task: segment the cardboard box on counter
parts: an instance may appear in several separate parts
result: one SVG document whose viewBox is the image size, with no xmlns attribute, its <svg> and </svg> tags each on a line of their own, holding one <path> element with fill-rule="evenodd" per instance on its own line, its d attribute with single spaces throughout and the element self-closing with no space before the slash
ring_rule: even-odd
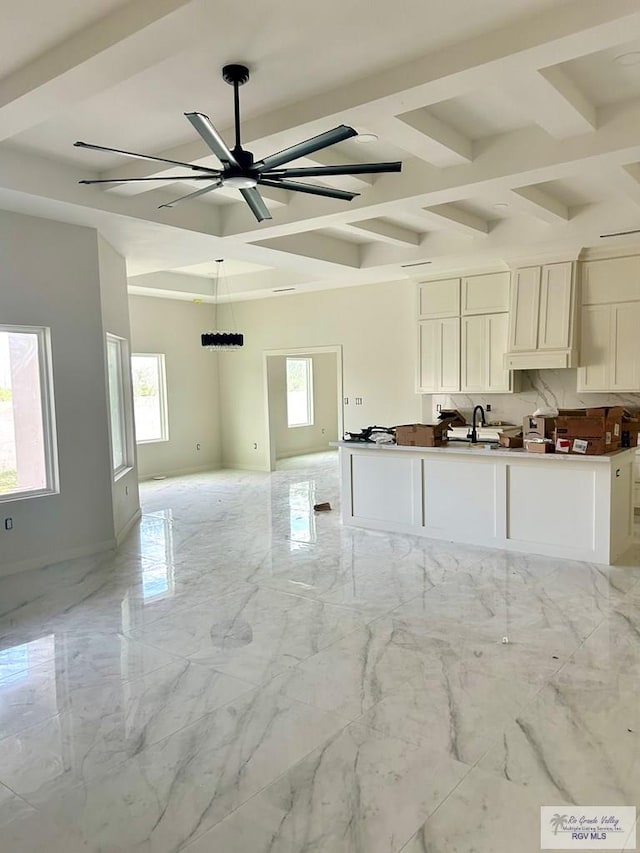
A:
<svg viewBox="0 0 640 853">
<path fill-rule="evenodd" d="M 524 441 L 537 439 L 541 440 L 547 438 L 552 438 L 555 427 L 555 418 L 544 416 L 526 416 L 523 420 L 523 437 Z"/>
<path fill-rule="evenodd" d="M 625 409 L 622 420 L 621 433 L 621 447 L 629 448 L 634 447 L 640 447 L 640 410 L 633 410 Z"/>
<path fill-rule="evenodd" d="M 418 424 L 398 425 L 394 427 L 396 435 L 396 444 L 399 446 L 411 446 L 434 447 L 446 445 L 448 441 L 447 433 L 448 422 L 436 424 Z"/>
<path fill-rule="evenodd" d="M 500 447 L 509 448 L 523 448 L 523 438 L 522 433 L 516 435 L 502 432 L 498 433 L 498 442 Z"/>
<path fill-rule="evenodd" d="M 602 455 L 619 449 L 621 444 L 623 407 L 598 407 L 581 410 L 571 410 L 570 414 L 561 411 L 556 421 L 555 439 L 557 452 L 566 452 L 584 455 Z"/>
<path fill-rule="evenodd" d="M 524 447 L 527 452 L 540 453 L 553 453 L 555 448 L 553 441 L 549 440 L 535 439 L 524 439 Z"/>
</svg>

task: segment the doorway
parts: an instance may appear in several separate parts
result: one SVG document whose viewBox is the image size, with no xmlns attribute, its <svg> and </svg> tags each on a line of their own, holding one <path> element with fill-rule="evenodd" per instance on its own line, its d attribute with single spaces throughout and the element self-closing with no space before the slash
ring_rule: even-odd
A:
<svg viewBox="0 0 640 853">
<path fill-rule="evenodd" d="M 328 443 L 336 440 L 343 435 L 342 384 L 342 346 L 328 346 L 264 351 L 264 378 L 267 434 L 266 443 L 269 449 L 269 470 L 274 471 L 279 459 L 328 450 Z"/>
</svg>

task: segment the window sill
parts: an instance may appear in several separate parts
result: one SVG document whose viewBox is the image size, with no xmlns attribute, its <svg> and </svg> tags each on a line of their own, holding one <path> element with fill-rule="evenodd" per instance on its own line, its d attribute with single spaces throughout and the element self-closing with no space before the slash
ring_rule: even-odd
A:
<svg viewBox="0 0 640 853">
<path fill-rule="evenodd" d="M 113 473 L 113 482 L 116 483 L 128 474 L 134 470 L 133 466 L 127 466 Z"/>
<path fill-rule="evenodd" d="M 46 488 L 48 489 L 31 490 L 27 491 L 7 493 L 0 495 L 0 503 L 11 502 L 55 495 L 60 494 L 60 488 Z"/>
<path fill-rule="evenodd" d="M 139 445 L 144 445 L 162 443 L 166 443 L 169 441 L 169 437 L 164 437 L 162 438 L 142 440 L 136 441 L 136 445 L 141 446 Z"/>
<path fill-rule="evenodd" d="M 293 429 L 306 428 L 313 427 L 315 423 L 306 423 L 302 424 L 288 425 L 288 429 Z"/>
</svg>

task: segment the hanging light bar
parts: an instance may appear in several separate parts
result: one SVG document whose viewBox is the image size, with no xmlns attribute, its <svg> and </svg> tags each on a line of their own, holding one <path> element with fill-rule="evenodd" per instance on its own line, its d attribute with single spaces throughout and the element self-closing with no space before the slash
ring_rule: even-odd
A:
<svg viewBox="0 0 640 853">
<path fill-rule="evenodd" d="M 221 330 L 217 330 L 217 310 L 219 295 L 219 288 L 223 259 L 216 259 L 216 275 L 213 281 L 213 297 L 214 301 L 213 316 L 213 329 L 201 334 L 201 343 L 204 348 L 217 351 L 223 350 L 228 351 L 236 350 L 242 347 L 244 343 L 244 335 L 236 331 Z M 233 308 L 231 304 L 232 320 L 234 326 Z"/>
</svg>

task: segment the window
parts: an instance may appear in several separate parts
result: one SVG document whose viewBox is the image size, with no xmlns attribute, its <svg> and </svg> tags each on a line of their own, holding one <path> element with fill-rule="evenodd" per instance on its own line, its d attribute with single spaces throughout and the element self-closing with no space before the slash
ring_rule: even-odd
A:
<svg viewBox="0 0 640 853">
<path fill-rule="evenodd" d="M 165 364 L 163 354 L 135 354 L 131 357 L 135 423 L 137 443 L 168 441 Z"/>
<path fill-rule="evenodd" d="M 120 474 L 130 466 L 130 457 L 127 427 L 124 376 L 124 367 L 127 355 L 127 344 L 125 340 L 107 333 L 107 360 L 111 434 L 112 468 L 115 475 Z"/>
<path fill-rule="evenodd" d="M 313 426 L 313 399 L 312 358 L 286 358 L 286 367 L 287 415 L 288 427 Z"/>
<path fill-rule="evenodd" d="M 58 488 L 52 395 L 52 388 L 49 329 L 41 327 L 4 326 L 0 327 L 0 501 L 56 492 Z"/>
</svg>

